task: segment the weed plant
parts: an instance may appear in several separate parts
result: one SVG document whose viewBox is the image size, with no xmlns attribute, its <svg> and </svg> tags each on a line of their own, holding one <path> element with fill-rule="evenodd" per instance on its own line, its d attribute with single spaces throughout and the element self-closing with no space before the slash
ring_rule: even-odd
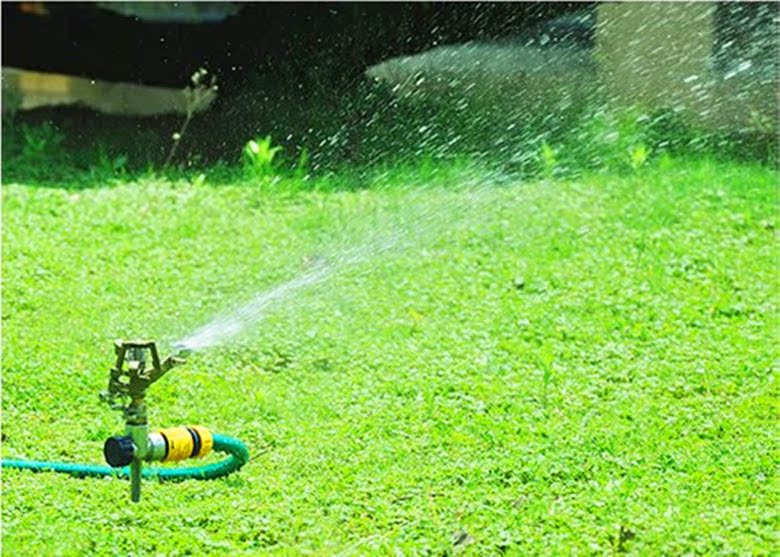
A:
<svg viewBox="0 0 780 557">
<path fill-rule="evenodd" d="M 243 150 L 243 166 L 249 178 L 262 178 L 275 175 L 277 171 L 278 158 L 276 160 L 277 153 L 283 149 L 279 146 L 274 146 L 270 135 L 263 138 L 253 139 L 248 141 Z"/>
</svg>

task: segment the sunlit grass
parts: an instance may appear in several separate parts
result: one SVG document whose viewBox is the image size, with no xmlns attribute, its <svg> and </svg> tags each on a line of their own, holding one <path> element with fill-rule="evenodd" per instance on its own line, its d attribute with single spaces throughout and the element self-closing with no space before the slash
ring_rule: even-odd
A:
<svg viewBox="0 0 780 557">
<path fill-rule="evenodd" d="M 340 188 L 338 175 L 280 189 L 289 195 L 254 186 L 148 179 L 76 191 L 8 183 L 3 190 L 3 456 L 99 463 L 104 437 L 122 431 L 121 417 L 97 401 L 107 379 L 113 338 L 147 336 L 167 344 L 257 292 L 295 276 L 313 258 L 356 245 L 386 223 L 400 223 L 410 246 L 388 252 L 271 311 L 264 322 L 231 345 L 203 351 L 152 388 L 149 402 L 154 426 L 200 423 L 246 441 L 254 458 L 239 474 L 217 482 L 146 483 L 141 504 L 130 505 L 128 483 L 3 471 L 2 546 L 7 555 L 336 553 L 451 552 L 468 547 L 477 553 L 556 554 L 626 551 L 636 554 L 771 553 L 775 520 L 773 363 L 776 359 L 776 172 L 759 166 L 665 159 L 622 174 L 520 183 L 469 167 L 387 170 L 356 178 Z M 438 186 L 408 189 L 408 183 L 436 181 Z"/>
</svg>

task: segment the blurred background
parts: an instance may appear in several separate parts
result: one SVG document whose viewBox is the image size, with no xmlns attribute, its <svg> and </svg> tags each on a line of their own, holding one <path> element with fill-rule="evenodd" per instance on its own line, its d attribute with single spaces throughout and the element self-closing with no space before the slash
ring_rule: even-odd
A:
<svg viewBox="0 0 780 557">
<path fill-rule="evenodd" d="M 3 4 L 3 153 L 6 178 L 35 171 L 17 157 L 43 143 L 49 155 L 61 148 L 62 172 L 96 166 L 125 171 L 154 168 L 203 168 L 241 163 L 242 149 L 251 138 L 268 137 L 283 150 L 278 159 L 313 172 L 419 158 L 475 158 L 515 172 L 534 173 L 544 166 L 542 145 L 565 145 L 573 160 L 558 170 L 606 165 L 609 154 L 577 153 L 577 145 L 613 135 L 641 133 L 649 151 L 697 150 L 773 162 L 776 158 L 778 87 L 778 5 L 774 3 L 645 3 L 605 4 L 557 2 L 498 3 L 359 3 L 107 2 L 77 3 L 7 2 Z"/>
</svg>

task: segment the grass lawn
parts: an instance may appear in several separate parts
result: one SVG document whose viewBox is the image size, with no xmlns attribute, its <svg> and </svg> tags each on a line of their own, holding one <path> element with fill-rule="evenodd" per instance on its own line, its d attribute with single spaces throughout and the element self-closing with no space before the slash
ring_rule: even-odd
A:
<svg viewBox="0 0 780 557">
<path fill-rule="evenodd" d="M 631 175 L 596 175 L 572 181 L 520 183 L 477 171 L 453 171 L 431 187 L 405 187 L 414 174 L 401 171 L 367 179 L 365 191 L 267 191 L 251 185 L 220 186 L 147 180 L 74 190 L 7 184 L 3 187 L 3 457 L 100 463 L 103 439 L 123 431 L 122 417 L 97 400 L 113 361 L 113 338 L 149 337 L 167 347 L 216 315 L 299 273 L 321 258 L 336 263 L 333 278 L 271 307 L 261 324 L 226 345 L 203 350 L 152 387 L 148 398 L 152 428 L 197 423 L 246 441 L 253 458 L 240 472 L 221 481 L 174 483 L 145 482 L 142 502 L 131 505 L 127 481 L 81 480 L 54 474 L 3 471 L 2 542 L 5 555 L 249 555 L 261 552 L 361 555 L 369 553 L 580 554 L 770 554 L 775 549 L 777 401 L 772 367 L 777 355 L 777 173 L 758 166 L 692 161 L 667 162 Z M 391 249 L 345 268 L 338 266 L 340 251 L 368 242 L 371 254 L 389 238 L 398 240 Z"/>
</svg>

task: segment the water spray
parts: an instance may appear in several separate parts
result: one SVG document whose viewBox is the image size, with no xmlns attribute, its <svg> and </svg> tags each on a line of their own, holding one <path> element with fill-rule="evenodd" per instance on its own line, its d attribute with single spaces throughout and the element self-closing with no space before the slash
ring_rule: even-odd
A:
<svg viewBox="0 0 780 557">
<path fill-rule="evenodd" d="M 113 476 L 131 479 L 131 500 L 136 502 L 140 501 L 142 477 L 157 478 L 162 480 L 213 479 L 225 476 L 241 468 L 249 459 L 248 450 L 242 442 L 233 438 L 216 434 L 201 426 L 177 427 L 158 430 L 150 433 L 149 429 L 146 396 L 148 388 L 174 367 L 185 363 L 186 350 L 181 350 L 161 360 L 154 341 L 127 341 L 117 340 L 114 344 L 116 360 L 110 371 L 108 389 L 99 397 L 113 409 L 121 411 L 125 422 L 125 434 L 112 436 L 105 441 L 103 452 L 109 466 L 102 466 L 22 460 L 2 460 L 2 467 L 38 471 L 62 472 L 78 477 L 94 477 Z M 229 454 L 228 458 L 218 462 L 201 466 L 178 468 L 143 468 L 143 462 L 174 462 L 205 456 L 213 451 Z"/>
</svg>

